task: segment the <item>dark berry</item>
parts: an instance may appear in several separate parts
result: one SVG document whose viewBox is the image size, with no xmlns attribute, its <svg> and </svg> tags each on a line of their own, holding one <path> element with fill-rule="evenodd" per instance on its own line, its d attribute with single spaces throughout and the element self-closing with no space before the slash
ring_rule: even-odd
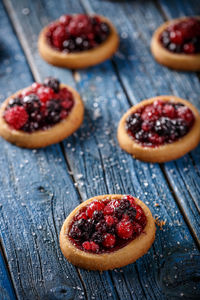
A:
<svg viewBox="0 0 200 300">
<path fill-rule="evenodd" d="M 107 228 L 107 222 L 106 221 L 102 219 L 103 220 L 101 220 L 97 223 L 95 229 L 97 230 L 95 231 L 102 232 L 100 233 L 106 232 Z"/>
<path fill-rule="evenodd" d="M 40 106 L 41 106 L 39 98 L 36 94 L 30 94 L 26 96 L 23 99 L 23 105 L 28 113 L 30 114 L 32 113 L 40 110 Z"/>
<path fill-rule="evenodd" d="M 22 102 L 22 98 L 18 97 L 14 98 L 11 98 L 8 103 L 8 107 L 18 106 L 22 106 L 23 105 Z"/>
<path fill-rule="evenodd" d="M 129 131 L 134 132 L 136 131 L 140 128 L 142 120 L 141 122 L 141 118 L 139 114 L 137 113 L 136 113 L 131 115 L 127 118 L 126 122 L 126 126 L 127 130 L 131 130 Z"/>
<path fill-rule="evenodd" d="M 194 54 L 200 52 L 200 22 L 198 19 L 194 18 L 188 18 L 188 19 L 180 21 L 174 25 L 170 26 L 161 33 L 160 40 L 164 47 L 170 51 L 176 53 Z"/>
<path fill-rule="evenodd" d="M 103 236 L 102 233 L 98 232 L 96 232 L 92 235 L 91 240 L 98 244 L 101 244 L 103 240 Z"/>
<path fill-rule="evenodd" d="M 44 81 L 44 85 L 49 87 L 54 90 L 55 93 L 58 93 L 60 88 L 60 81 L 57 79 L 53 77 L 47 77 Z"/>
<path fill-rule="evenodd" d="M 46 105 L 46 119 L 48 123 L 53 124 L 59 122 L 61 118 L 60 119 L 61 106 L 60 102 L 52 99 L 53 100 L 48 101 Z"/>
</svg>

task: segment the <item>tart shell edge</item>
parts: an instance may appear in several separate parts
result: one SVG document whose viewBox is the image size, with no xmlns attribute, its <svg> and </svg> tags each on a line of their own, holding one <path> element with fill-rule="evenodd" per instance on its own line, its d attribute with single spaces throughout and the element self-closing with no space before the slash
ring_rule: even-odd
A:
<svg viewBox="0 0 200 300">
<path fill-rule="evenodd" d="M 161 26 L 157 28 L 153 35 L 151 42 L 151 51 L 153 55 L 157 62 L 168 67 L 176 70 L 185 71 L 199 71 L 200 69 L 200 54 L 179 54 L 173 53 L 165 49 L 160 42 L 159 39 L 160 34 L 170 25 L 177 22 L 182 20 L 187 19 L 187 17 L 183 17 L 183 18 L 174 19 L 166 22 L 161 25 Z M 200 16 L 196 18 L 200 19 Z"/>
<path fill-rule="evenodd" d="M 38 49 L 40 54 L 44 60 L 53 65 L 61 67 L 65 67 L 71 69 L 80 69 L 85 68 L 96 65 L 110 58 L 116 51 L 118 47 L 119 43 L 119 38 L 116 30 L 114 26 L 107 18 L 100 16 L 100 19 L 108 24 L 111 30 L 110 34 L 107 39 L 107 40 L 95 48 L 78 53 L 63 53 L 53 49 L 47 42 L 45 36 L 48 29 L 48 25 L 42 29 L 39 36 L 38 43 Z"/>
<path fill-rule="evenodd" d="M 134 158 L 147 162 L 158 163 L 165 162 L 177 159 L 184 155 L 196 147 L 200 141 L 200 115 L 197 109 L 188 101 L 178 97 L 170 95 L 164 96 L 159 96 L 142 101 L 136 105 L 132 107 L 124 114 L 119 123 L 117 134 L 118 141 L 121 148 L 127 152 L 133 155 Z M 175 102 L 179 102 L 182 103 L 191 109 L 195 117 L 195 122 L 193 126 L 189 132 L 183 137 L 177 141 L 170 144 L 161 145 L 161 146 L 153 148 L 151 147 L 144 147 L 134 141 L 128 134 L 125 128 L 125 123 L 128 116 L 139 108 L 152 103 L 156 100 L 160 100 L 167 101 L 171 100 Z"/>
<path fill-rule="evenodd" d="M 61 141 L 69 136 L 79 128 L 82 123 L 84 115 L 84 106 L 82 101 L 78 92 L 71 87 L 64 84 L 60 84 L 61 88 L 66 87 L 71 91 L 74 98 L 74 105 L 68 116 L 57 124 L 54 125 L 46 130 L 39 130 L 35 132 L 31 133 L 27 133 L 20 130 L 11 129 L 5 121 L 3 117 L 3 113 L 10 99 L 15 97 L 22 92 L 25 88 L 16 92 L 5 100 L 2 105 L 0 109 L 0 135 L 7 141 L 20 147 L 33 149 L 36 148 L 40 148 L 45 147 L 49 145 L 57 143 Z"/>
<path fill-rule="evenodd" d="M 129 264 L 134 262 L 148 251 L 155 239 L 155 233 L 156 229 L 155 225 L 155 221 L 148 207 L 140 200 L 134 197 L 137 204 L 141 206 L 145 214 L 147 219 L 147 223 L 144 229 L 145 232 L 140 234 L 139 236 L 124 247 L 120 249 L 110 253 L 97 254 L 93 254 L 80 250 L 74 246 L 66 236 L 66 232 L 68 229 L 73 218 L 80 209 L 94 200 L 100 200 L 108 197 L 111 199 L 120 199 L 125 195 L 114 194 L 109 195 L 102 195 L 90 198 L 75 208 L 65 220 L 61 229 L 60 236 L 60 245 L 63 255 L 67 258 L 69 262 L 79 267 L 90 270 L 97 270 L 102 271 L 122 267 Z"/>
</svg>

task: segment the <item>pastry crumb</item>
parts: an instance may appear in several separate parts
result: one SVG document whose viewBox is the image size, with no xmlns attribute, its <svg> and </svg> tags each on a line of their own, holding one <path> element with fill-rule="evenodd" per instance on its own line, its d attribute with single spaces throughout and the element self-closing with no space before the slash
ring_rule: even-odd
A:
<svg viewBox="0 0 200 300">
<path fill-rule="evenodd" d="M 163 226 L 166 224 L 166 220 L 159 220 L 159 219 L 158 215 L 155 219 L 155 223 L 159 226 L 160 230 L 163 230 Z"/>
<path fill-rule="evenodd" d="M 160 204 L 159 203 L 155 203 L 154 207 L 155 206 L 156 207 L 160 207 Z"/>
</svg>

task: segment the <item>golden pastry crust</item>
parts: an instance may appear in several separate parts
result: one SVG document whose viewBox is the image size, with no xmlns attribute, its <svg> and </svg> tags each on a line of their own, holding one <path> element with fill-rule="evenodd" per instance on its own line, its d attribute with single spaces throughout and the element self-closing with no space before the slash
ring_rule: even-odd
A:
<svg viewBox="0 0 200 300">
<path fill-rule="evenodd" d="M 64 222 L 60 234 L 60 245 L 63 255 L 73 264 L 79 267 L 90 270 L 98 270 L 102 271 L 121 267 L 134 262 L 148 251 L 154 241 L 155 237 L 155 230 L 156 232 L 155 222 L 149 209 L 141 200 L 135 198 L 137 204 L 141 206 L 145 214 L 147 219 L 147 223 L 144 229 L 144 233 L 143 233 L 124 247 L 120 249 L 110 253 L 99 254 L 95 254 L 82 251 L 77 248 L 72 244 L 67 235 L 69 228 L 70 224 L 74 217 L 80 209 L 91 202 L 96 199 L 99 200 L 107 198 L 114 199 L 120 199 L 125 195 L 114 194 L 109 195 L 102 195 L 93 197 L 81 204 L 73 210 Z"/>
<path fill-rule="evenodd" d="M 186 54 L 178 53 L 180 54 L 173 53 L 164 48 L 159 40 L 160 35 L 168 26 L 188 18 L 186 17 L 183 18 L 176 19 L 163 23 L 154 33 L 151 42 L 151 50 L 154 57 L 159 63 L 173 69 L 179 70 L 192 71 L 199 71 L 200 69 L 200 54 L 196 54 L 192 55 L 190 54 Z M 199 15 L 196 18 L 200 19 Z"/>
<path fill-rule="evenodd" d="M 195 148 L 198 144 L 200 140 L 200 115 L 197 109 L 188 101 L 178 97 L 169 95 L 164 96 L 159 96 L 145 100 L 136 105 L 132 107 L 125 113 L 120 121 L 118 128 L 118 140 L 120 145 L 122 149 L 133 155 L 134 158 L 144 161 L 149 162 L 164 162 L 177 159 L 184 155 L 188 152 Z M 141 107 L 152 103 L 157 100 L 178 102 L 182 103 L 191 109 L 195 117 L 195 121 L 193 126 L 189 132 L 185 136 L 174 142 L 170 144 L 165 144 L 154 148 L 150 147 L 144 147 L 138 143 L 135 142 L 134 139 L 129 136 L 125 128 L 125 123 L 128 116 L 133 113 Z"/>
<path fill-rule="evenodd" d="M 102 16 L 99 16 L 101 20 L 109 25 L 111 31 L 107 39 L 103 43 L 96 47 L 96 48 L 77 53 L 63 53 L 54 49 L 48 43 L 46 37 L 46 32 L 49 30 L 47 25 L 41 32 L 39 36 L 38 42 L 38 46 L 39 52 L 45 61 L 53 65 L 61 67 L 65 67 L 71 69 L 80 69 L 89 67 L 100 63 L 106 60 L 112 56 L 116 51 L 118 47 L 119 43 L 119 38 L 116 29 L 108 19 Z"/>
<path fill-rule="evenodd" d="M 71 87 L 64 84 L 60 84 L 61 88 L 65 87 L 72 92 L 74 99 L 74 104 L 68 116 L 64 119 L 58 123 L 51 127 L 46 130 L 39 130 L 32 133 L 27 133 L 19 130 L 11 129 L 9 125 L 5 121 L 3 117 L 4 110 L 6 109 L 8 103 L 11 98 L 15 97 L 23 91 L 20 90 L 5 100 L 0 109 L 0 135 L 5 139 L 11 143 L 15 144 L 20 147 L 29 148 L 41 148 L 53 144 L 57 143 L 69 136 L 79 128 L 83 120 L 84 114 L 84 106 L 79 94 Z"/>
</svg>

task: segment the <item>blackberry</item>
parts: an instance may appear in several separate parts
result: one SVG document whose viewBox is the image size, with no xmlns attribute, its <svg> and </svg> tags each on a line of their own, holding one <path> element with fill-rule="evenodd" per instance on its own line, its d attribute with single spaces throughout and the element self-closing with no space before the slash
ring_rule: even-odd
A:
<svg viewBox="0 0 200 300">
<path fill-rule="evenodd" d="M 102 233 L 98 232 L 96 232 L 92 235 L 91 240 L 98 244 L 101 244 L 103 241 L 103 237 Z"/>
<path fill-rule="evenodd" d="M 136 140 L 137 140 L 143 143 L 148 142 L 148 133 L 142 130 L 138 131 L 135 135 Z"/>
<path fill-rule="evenodd" d="M 94 221 L 97 222 L 103 218 L 103 212 L 101 211 L 96 211 L 98 210 L 94 211 L 93 216 Z"/>
<path fill-rule="evenodd" d="M 177 135 L 181 137 L 185 135 L 188 131 L 188 127 L 186 123 L 183 119 L 176 119 L 178 120 L 174 120 L 174 121 L 176 128 Z"/>
<path fill-rule="evenodd" d="M 141 119 L 140 114 L 136 113 L 133 114 L 129 116 L 128 117 L 126 121 L 126 126 L 127 130 L 129 130 L 133 133 L 139 130 L 141 127 L 142 120 Z"/>
<path fill-rule="evenodd" d="M 73 225 L 70 231 L 70 235 L 73 239 L 78 240 L 81 238 L 82 232 L 81 231 L 77 226 Z"/>
<path fill-rule="evenodd" d="M 67 39 L 69 40 L 65 40 L 63 43 L 63 46 L 64 50 L 67 50 L 67 52 L 72 52 L 76 49 L 76 45 L 74 40 L 72 39 Z"/>
<path fill-rule="evenodd" d="M 36 111 L 39 111 L 41 106 L 39 98 L 36 94 L 30 94 L 26 96 L 23 99 L 23 104 L 27 112 L 30 114 Z"/>
<path fill-rule="evenodd" d="M 15 97 L 17 98 L 11 98 L 8 103 L 8 108 L 10 108 L 16 106 L 22 106 L 23 104 L 22 103 L 22 99 L 19 97 Z"/>
<path fill-rule="evenodd" d="M 169 136 L 175 132 L 176 130 L 175 125 L 172 120 L 166 117 L 161 117 L 160 119 L 156 121 L 155 125 L 155 129 L 154 127 L 156 133 L 157 133 L 161 136 L 167 136 L 165 135 Z"/>
<path fill-rule="evenodd" d="M 136 209 L 132 207 L 131 207 L 127 210 L 126 214 L 131 218 L 129 219 L 134 220 L 135 217 L 137 212 L 136 213 Z"/>
<path fill-rule="evenodd" d="M 97 231 L 103 233 L 107 231 L 107 226 L 105 220 L 101 219 L 103 220 L 101 220 L 97 223 L 95 228 L 96 230 Z"/>
<path fill-rule="evenodd" d="M 55 93 L 58 93 L 60 88 L 60 81 L 57 79 L 53 77 L 47 77 L 44 81 L 44 85 L 49 87 L 53 89 Z"/>
<path fill-rule="evenodd" d="M 53 124 L 59 122 L 61 119 L 60 115 L 61 109 L 62 108 L 60 102 L 56 100 L 55 100 L 51 99 L 53 100 L 48 101 L 46 107 L 46 119 L 47 123 Z"/>
</svg>

